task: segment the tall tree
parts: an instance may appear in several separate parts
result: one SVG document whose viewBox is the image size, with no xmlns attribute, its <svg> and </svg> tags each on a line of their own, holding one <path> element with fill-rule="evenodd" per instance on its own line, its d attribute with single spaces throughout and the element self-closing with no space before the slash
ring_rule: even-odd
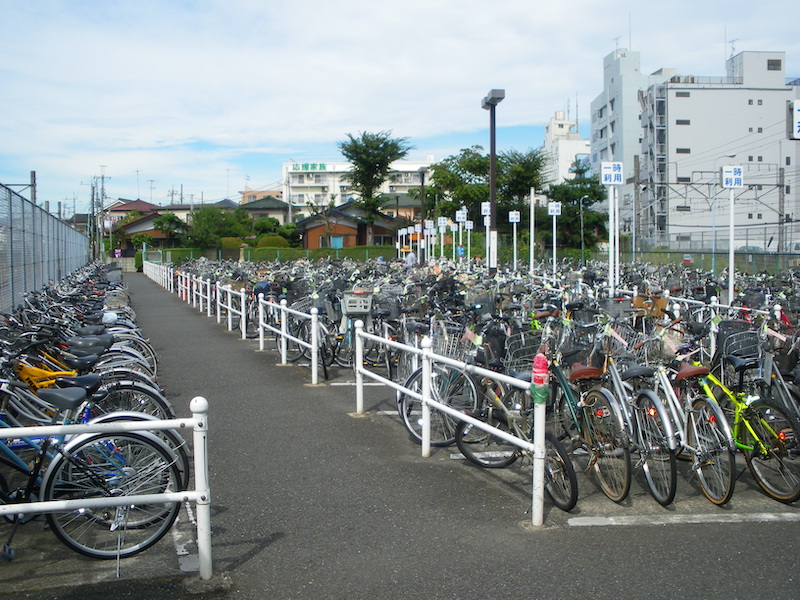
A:
<svg viewBox="0 0 800 600">
<path fill-rule="evenodd" d="M 595 249 L 599 241 L 607 238 L 607 214 L 590 209 L 593 205 L 605 199 L 606 192 L 597 176 L 589 176 L 590 166 L 577 160 L 569 170 L 575 175 L 573 179 L 565 179 L 563 183 L 551 186 L 548 193 L 549 198 L 562 203 L 562 215 L 559 219 L 559 245 L 574 248 L 581 248 L 581 208 L 583 213 L 584 245 L 586 249 Z M 543 230 L 542 237 L 550 240 L 550 234 Z"/>
<path fill-rule="evenodd" d="M 166 235 L 170 245 L 174 245 L 173 243 L 179 232 L 185 231 L 187 225 L 182 220 L 173 213 L 169 212 L 158 214 L 160 215 L 153 220 L 153 228 L 160 231 Z"/>
<path fill-rule="evenodd" d="M 502 153 L 498 157 L 498 195 L 501 208 L 507 210 L 519 210 L 527 213 L 529 209 L 531 188 L 541 191 L 542 181 L 542 174 L 547 160 L 544 151 L 531 149 L 526 152 L 521 152 L 513 149 Z"/>
<path fill-rule="evenodd" d="M 458 155 L 451 156 L 432 166 L 432 184 L 428 197 L 439 197 L 438 207 L 440 216 L 453 218 L 455 211 L 466 205 L 471 219 L 476 220 L 480 214 L 480 202 L 488 200 L 489 196 L 489 175 L 490 167 L 488 155 L 484 154 L 481 146 L 476 145 L 466 149 L 462 149 Z"/>
<path fill-rule="evenodd" d="M 347 134 L 348 140 L 338 144 L 341 153 L 352 166 L 349 172 L 344 175 L 342 179 L 347 179 L 359 197 L 357 203 L 364 212 L 363 220 L 367 226 L 367 245 L 374 245 L 374 224 L 379 215 L 380 209 L 386 200 L 378 194 L 379 189 L 389 176 L 391 163 L 406 157 L 412 147 L 408 145 L 406 138 L 392 138 L 389 130 L 376 133 L 362 132 L 359 137 Z"/>
</svg>

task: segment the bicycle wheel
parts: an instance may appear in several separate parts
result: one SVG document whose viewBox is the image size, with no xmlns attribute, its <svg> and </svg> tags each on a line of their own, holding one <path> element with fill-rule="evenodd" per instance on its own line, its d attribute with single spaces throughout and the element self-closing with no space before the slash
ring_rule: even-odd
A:
<svg viewBox="0 0 800 600">
<path fill-rule="evenodd" d="M 520 447 L 492 433 L 465 421 L 460 421 L 455 430 L 455 442 L 462 454 L 471 462 L 485 468 L 504 468 L 514 463 L 520 455 Z M 507 422 L 505 414 L 497 410 L 489 408 L 471 416 L 493 427 L 509 434 L 513 434 Z"/>
<path fill-rule="evenodd" d="M 181 475 L 178 470 L 175 455 L 157 437 L 144 433 L 92 434 L 77 439 L 56 456 L 44 477 L 41 497 L 45 500 L 81 500 L 180 491 Z M 180 503 L 172 502 L 164 504 L 131 504 L 119 507 L 99 508 L 84 508 L 47 514 L 47 521 L 53 532 L 68 548 L 87 556 L 103 559 L 131 556 L 149 548 L 164 536 L 173 524 L 180 509 Z"/>
<path fill-rule="evenodd" d="M 303 347 L 291 338 L 287 338 L 287 360 L 294 363 L 303 357 Z M 304 339 L 301 329 L 302 321 L 289 318 L 287 325 L 287 333 L 294 338 L 300 339 Z M 275 336 L 276 349 L 280 354 L 281 348 L 281 342 L 282 338 L 279 334 Z"/>
<path fill-rule="evenodd" d="M 782 409 L 763 401 L 754 401 L 742 414 L 744 420 L 738 424 L 739 438 L 743 446 L 742 450 L 753 477 L 765 493 L 780 502 L 791 503 L 800 499 L 800 450 L 797 445 L 800 440 L 797 427 Z"/>
<path fill-rule="evenodd" d="M 93 416 L 119 411 L 134 411 L 152 415 L 162 419 L 170 419 L 175 418 L 175 411 L 165 396 L 155 388 L 139 381 L 115 381 L 108 384 L 105 388 L 107 395 L 100 397 L 96 395 L 88 399 L 85 405 Z"/>
<path fill-rule="evenodd" d="M 437 364 L 432 370 L 431 379 L 431 391 L 433 400 L 446 404 L 457 410 L 465 412 L 474 412 L 478 404 L 478 392 L 475 384 L 467 374 L 452 367 Z M 422 401 L 403 391 L 398 398 L 398 410 L 407 429 L 415 442 L 421 443 L 422 437 Z M 435 446 L 446 446 L 454 443 L 457 420 L 432 407 L 430 411 L 431 427 L 431 444 Z M 422 394 L 422 369 L 418 369 L 405 383 L 404 387 L 418 394 Z"/>
<path fill-rule="evenodd" d="M 728 502 L 732 496 L 735 482 L 735 454 L 723 424 L 726 423 L 724 414 L 716 403 L 700 398 L 693 402 L 688 427 L 688 445 L 694 454 L 694 467 L 696 477 L 703 493 L 713 504 L 722 505 Z"/>
<path fill-rule="evenodd" d="M 570 511 L 576 506 L 578 498 L 578 487 L 577 478 L 574 468 L 567 452 L 563 446 L 553 435 L 545 433 L 545 449 L 546 453 L 544 478 L 545 488 L 554 505 L 566 512 Z"/>
<path fill-rule="evenodd" d="M 583 395 L 584 413 L 589 429 L 591 464 L 602 490 L 607 497 L 615 502 L 622 502 L 629 493 L 631 481 L 631 463 L 627 437 L 623 428 L 623 421 L 615 399 L 606 389 L 591 389 Z"/>
<path fill-rule="evenodd" d="M 677 486 L 677 463 L 675 450 L 670 447 L 669 437 L 671 429 L 668 415 L 659 398 L 651 390 L 645 390 L 640 393 L 635 402 L 642 446 L 639 450 L 643 471 L 649 492 L 657 502 L 663 506 L 668 506 L 674 499 Z"/>
</svg>

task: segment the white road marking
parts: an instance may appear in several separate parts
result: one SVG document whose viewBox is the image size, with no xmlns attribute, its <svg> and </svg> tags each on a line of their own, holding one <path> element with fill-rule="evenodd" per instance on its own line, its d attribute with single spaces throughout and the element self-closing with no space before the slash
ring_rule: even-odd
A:
<svg viewBox="0 0 800 600">
<path fill-rule="evenodd" d="M 800 521 L 800 514 L 792 513 L 777 513 L 725 514 L 719 513 L 717 514 L 666 515 L 647 515 L 606 517 L 576 517 L 568 519 L 568 525 L 573 527 L 612 526 L 628 526 L 661 525 L 718 523 L 765 522 L 777 522 Z"/>
</svg>

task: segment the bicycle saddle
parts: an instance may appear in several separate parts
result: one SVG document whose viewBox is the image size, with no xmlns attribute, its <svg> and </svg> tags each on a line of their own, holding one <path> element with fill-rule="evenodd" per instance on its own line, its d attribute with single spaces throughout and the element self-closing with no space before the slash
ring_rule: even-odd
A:
<svg viewBox="0 0 800 600">
<path fill-rule="evenodd" d="M 741 357 L 734 355 L 725 355 L 725 361 L 732 365 L 737 373 L 741 372 L 748 369 L 760 366 L 760 359 L 757 357 Z"/>
<path fill-rule="evenodd" d="M 414 333 L 422 335 L 427 334 L 430 330 L 430 325 L 425 323 L 414 321 L 410 321 L 405 324 L 406 330 L 411 333 Z"/>
<path fill-rule="evenodd" d="M 37 395 L 38 397 L 60 410 L 76 410 L 85 400 L 87 395 L 85 390 L 77 387 L 71 388 L 50 388 L 38 390 Z"/>
<path fill-rule="evenodd" d="M 57 385 L 61 388 L 77 387 L 83 389 L 90 395 L 95 393 L 101 387 L 101 377 L 97 374 L 88 374 L 83 376 L 71 377 L 59 377 L 55 380 Z"/>
<path fill-rule="evenodd" d="M 591 379 L 595 379 L 602 376 L 602 370 L 598 368 L 580 364 L 575 362 L 572 366 L 569 378 L 572 381 Z"/>
<path fill-rule="evenodd" d="M 675 376 L 674 381 L 677 383 L 685 379 L 695 377 L 701 377 L 707 375 L 709 372 L 709 368 L 702 366 L 694 366 L 687 363 L 683 363 L 681 368 Z"/>
<path fill-rule="evenodd" d="M 639 366 L 634 366 L 623 371 L 620 376 L 623 381 L 626 381 L 633 378 L 642 377 L 648 378 L 653 376 L 655 369 L 651 367 L 638 365 Z"/>
</svg>

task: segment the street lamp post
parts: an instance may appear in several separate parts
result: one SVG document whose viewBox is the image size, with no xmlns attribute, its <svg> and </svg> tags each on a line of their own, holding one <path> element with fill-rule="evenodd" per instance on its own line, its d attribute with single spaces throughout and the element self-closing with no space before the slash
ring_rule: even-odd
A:
<svg viewBox="0 0 800 600">
<path fill-rule="evenodd" d="M 588 199 L 588 195 L 583 195 L 579 200 L 580 222 L 581 249 L 581 265 L 585 267 L 585 252 L 584 229 L 583 202 L 584 199 Z"/>
<path fill-rule="evenodd" d="M 495 274 L 497 267 L 497 228 L 496 217 L 497 213 L 496 198 L 496 142 L 495 138 L 496 120 L 496 107 L 505 97 L 505 89 L 492 89 L 482 101 L 482 108 L 490 111 L 490 202 L 491 206 L 489 251 L 487 256 L 489 269 L 490 274 Z"/>
</svg>

